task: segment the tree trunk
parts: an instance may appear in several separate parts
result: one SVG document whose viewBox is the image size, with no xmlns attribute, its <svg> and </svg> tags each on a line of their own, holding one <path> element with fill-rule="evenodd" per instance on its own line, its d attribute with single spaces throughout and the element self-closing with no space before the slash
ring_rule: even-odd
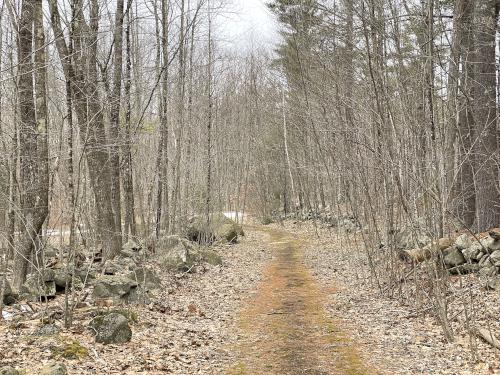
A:
<svg viewBox="0 0 500 375">
<path fill-rule="evenodd" d="M 110 117 L 110 129 L 109 133 L 110 137 L 110 143 L 109 147 L 110 153 L 111 179 L 112 184 L 111 191 L 114 214 L 114 218 L 117 230 L 121 233 L 121 204 L 120 163 L 120 146 L 121 142 L 120 127 L 121 92 L 122 84 L 123 43 L 124 0 L 116 0 L 115 26 L 113 38 L 114 53 L 113 90 L 110 100 L 111 104 Z"/>
<path fill-rule="evenodd" d="M 126 31 L 126 59 L 125 82 L 125 99 L 126 103 L 124 144 L 122 152 L 123 154 L 123 185 L 125 197 L 125 235 L 133 237 L 137 235 L 135 216 L 134 187 L 133 186 L 133 171 L 131 145 L 131 97 L 131 49 L 130 43 L 131 21 L 131 0 L 129 0 L 128 11 L 128 19 Z"/>
<path fill-rule="evenodd" d="M 162 52 L 161 79 L 162 84 L 161 97 L 160 135 L 157 165 L 158 180 L 156 218 L 156 235 L 158 239 L 162 223 L 166 223 L 165 228 L 168 233 L 169 215 L 169 201 L 168 180 L 167 176 L 168 172 L 168 130 L 168 66 L 169 62 L 168 43 L 168 20 L 169 4 L 168 0 L 162 0 L 161 19 L 162 28 L 161 47 Z"/>
<path fill-rule="evenodd" d="M 207 139 L 206 144 L 207 162 L 206 187 L 205 210 L 207 225 L 210 226 L 211 199 L 212 190 L 211 192 L 212 166 L 212 133 L 213 111 L 213 102 L 212 61 L 212 32 L 211 7 L 210 0 L 207 1 L 208 13 L 208 53 L 207 76 L 208 115 L 207 116 Z"/>
<path fill-rule="evenodd" d="M 75 0 L 72 4 L 74 11 L 74 27 L 73 31 L 74 43 L 74 55 L 72 67 L 73 75 L 71 79 L 74 83 L 73 102 L 80 129 L 80 136 L 87 160 L 90 180 L 94 195 L 96 212 L 96 224 L 98 240 L 103 248 L 103 254 L 105 259 L 113 258 L 121 249 L 121 234 L 120 225 L 115 222 L 115 218 L 112 201 L 112 179 L 107 140 L 104 123 L 102 103 L 98 85 L 97 63 L 98 29 L 98 5 L 96 0 L 91 1 L 89 25 L 84 18 L 84 6 L 82 0 Z M 68 61 L 68 48 L 64 39 L 59 12 L 56 0 L 49 0 L 52 27 L 56 36 L 56 45 L 61 62 Z M 70 79 L 69 72 L 67 68 L 64 71 L 66 80 Z"/>
<path fill-rule="evenodd" d="M 497 136 L 496 71 L 495 42 L 497 21 L 496 16 L 496 0 L 479 0 L 476 4 L 476 8 L 474 24 L 475 36 L 475 63 L 473 92 L 474 98 L 474 106 L 475 144 L 473 149 L 475 160 L 475 171 L 477 226 L 477 230 L 481 232 L 497 225 L 500 221 L 499 173 L 497 164 L 498 150 Z"/>
<path fill-rule="evenodd" d="M 472 227 L 475 219 L 475 194 L 473 164 L 473 158 L 471 154 L 473 125 L 472 108 L 471 82 L 473 81 L 473 65 L 470 60 L 472 51 L 472 21 L 474 6 L 473 2 L 466 0 L 457 0 L 454 12 L 454 31 L 450 65 L 449 82 L 449 101 L 450 121 L 448 126 L 446 152 L 446 172 L 449 176 L 447 180 L 450 193 L 449 200 L 453 213 L 468 227 Z M 454 164 L 456 155 L 457 165 L 455 170 Z M 455 156 L 455 141 L 457 145 Z"/>
<path fill-rule="evenodd" d="M 42 0 L 29 0 L 23 2 L 19 22 L 18 55 L 19 69 L 18 89 L 19 93 L 20 127 L 20 184 L 22 217 L 20 238 L 14 265 L 15 271 L 13 284 L 14 290 L 19 290 L 25 280 L 28 268 L 28 263 L 38 236 L 48 213 L 48 174 L 47 141 L 47 116 L 45 82 L 45 44 L 42 23 Z M 37 49 L 35 56 L 35 64 L 32 63 L 33 23 L 36 27 L 35 45 Z M 33 84 L 33 74 L 35 74 L 36 88 Z"/>
<path fill-rule="evenodd" d="M 173 164 L 173 169 L 174 185 L 172 193 L 172 199 L 171 222 L 170 229 L 175 232 L 176 228 L 176 221 L 180 218 L 182 210 L 181 207 L 181 188 L 180 184 L 181 168 L 182 145 L 184 122 L 185 92 L 185 78 L 186 74 L 185 63 L 185 37 L 186 33 L 185 26 L 185 0 L 181 0 L 180 5 L 180 17 L 179 44 L 178 61 L 179 59 L 178 78 L 177 86 L 178 92 L 178 106 L 177 110 L 178 120 L 177 128 L 175 134 L 175 160 Z"/>
</svg>

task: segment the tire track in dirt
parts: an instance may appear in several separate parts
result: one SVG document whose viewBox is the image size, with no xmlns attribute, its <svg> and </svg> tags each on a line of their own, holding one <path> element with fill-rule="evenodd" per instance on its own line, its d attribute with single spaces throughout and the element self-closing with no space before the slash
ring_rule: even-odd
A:
<svg viewBox="0 0 500 375">
<path fill-rule="evenodd" d="M 268 245 L 273 253 L 273 259 L 265 269 L 263 279 L 255 295 L 241 311 L 238 324 L 238 339 L 236 345 L 228 350 L 235 352 L 237 360 L 225 373 L 229 375 L 295 375 L 299 374 L 310 375 L 325 375 L 329 374 L 352 375 L 377 374 L 375 370 L 367 368 L 361 361 L 356 346 L 339 328 L 339 324 L 328 317 L 324 309 L 324 296 L 328 291 L 322 290 L 317 284 L 309 270 L 303 264 L 302 246 L 304 242 L 294 238 L 287 232 L 258 227 L 248 229 L 263 231 L 269 235 Z"/>
</svg>

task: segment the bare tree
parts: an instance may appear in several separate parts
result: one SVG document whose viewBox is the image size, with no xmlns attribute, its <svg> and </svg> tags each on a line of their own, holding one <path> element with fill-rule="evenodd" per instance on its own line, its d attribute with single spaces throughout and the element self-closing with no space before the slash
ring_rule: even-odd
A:
<svg viewBox="0 0 500 375">
<path fill-rule="evenodd" d="M 19 75 L 18 87 L 19 91 L 20 133 L 20 172 L 21 180 L 22 236 L 17 247 L 14 266 L 15 272 L 13 285 L 15 289 L 19 290 L 25 279 L 28 269 L 28 264 L 32 256 L 35 244 L 48 213 L 48 172 L 47 141 L 47 115 L 45 77 L 46 73 L 45 48 L 45 39 L 42 24 L 42 1 L 23 1 L 19 24 L 18 47 Z M 36 49 L 34 65 L 32 61 L 33 48 L 32 44 L 35 40 Z M 36 25 L 36 36 L 32 35 L 33 25 Z M 37 84 L 33 85 L 33 74 Z"/>
</svg>

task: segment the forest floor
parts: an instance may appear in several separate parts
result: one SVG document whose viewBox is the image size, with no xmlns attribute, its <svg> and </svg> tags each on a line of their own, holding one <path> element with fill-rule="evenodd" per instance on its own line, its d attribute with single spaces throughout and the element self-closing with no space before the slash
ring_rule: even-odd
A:
<svg viewBox="0 0 500 375">
<path fill-rule="evenodd" d="M 316 229 L 310 224 L 293 224 L 288 222 L 283 225 L 246 227 L 246 236 L 238 245 L 217 247 L 224 260 L 222 266 L 199 266 L 195 273 L 174 275 L 160 272 L 164 287 L 147 306 L 131 306 L 138 319 L 134 325 L 132 341 L 121 345 L 104 345 L 95 343 L 88 326 L 91 306 L 77 310 L 73 327 L 51 336 L 39 336 L 40 320 L 33 317 L 17 323 L 0 323 L 0 367 L 8 365 L 24 370 L 26 374 L 37 374 L 41 366 L 55 359 L 65 363 L 70 374 L 225 374 L 229 375 L 362 374 L 474 374 L 500 374 L 500 353 L 481 341 L 475 341 L 475 359 L 471 358 L 468 336 L 459 331 L 455 343 L 447 343 L 438 324 L 431 315 L 417 314 L 413 308 L 395 299 L 381 297 L 368 275 L 359 269 L 360 260 L 347 253 L 343 240 L 331 235 L 326 229 Z M 500 296 L 485 293 L 480 296 L 488 301 L 489 314 L 484 319 L 491 321 L 492 329 L 499 333 Z M 64 299 L 60 296 L 44 307 L 53 310 L 62 309 Z M 80 348 L 73 357 L 62 356 L 64 348 Z M 36 311 L 44 306 L 32 305 Z"/>
</svg>

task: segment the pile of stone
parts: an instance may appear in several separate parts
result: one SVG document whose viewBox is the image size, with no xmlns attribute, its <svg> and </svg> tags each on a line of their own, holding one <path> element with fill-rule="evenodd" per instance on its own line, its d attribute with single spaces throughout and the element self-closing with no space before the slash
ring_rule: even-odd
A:
<svg viewBox="0 0 500 375">
<path fill-rule="evenodd" d="M 83 270 L 77 270 L 74 272 L 69 271 L 68 268 L 60 263 L 56 263 L 51 266 L 35 271 L 27 276 L 26 280 L 19 292 L 18 298 L 35 301 L 45 300 L 54 298 L 58 292 L 64 291 L 67 286 L 73 285 L 79 288 L 83 288 L 83 282 L 84 274 Z M 4 294 L 4 302 L 13 303 L 16 296 L 12 293 L 11 289 L 8 285 Z"/>
<path fill-rule="evenodd" d="M 461 274 L 471 272 L 477 272 L 482 276 L 493 277 L 500 274 L 500 233 L 491 230 L 488 236 L 480 239 L 472 238 L 465 234 L 460 235 L 452 246 L 443 251 L 443 260 L 450 273 L 457 274 Z"/>
<path fill-rule="evenodd" d="M 182 272 L 192 272 L 195 266 L 203 264 L 209 264 L 213 266 L 222 265 L 222 259 L 218 254 L 216 250 L 200 246 L 195 243 L 177 235 L 162 236 L 156 243 L 155 250 L 160 265 L 167 271 Z"/>
<path fill-rule="evenodd" d="M 145 255 L 142 247 L 132 240 L 129 240 L 123 247 L 122 252 L 112 260 L 107 261 L 102 265 L 102 269 L 99 275 L 93 281 L 93 296 L 96 301 L 104 301 L 115 304 L 145 303 L 149 300 L 148 293 L 155 289 L 161 288 L 161 281 L 154 270 L 150 267 L 142 265 L 145 263 Z"/>
<path fill-rule="evenodd" d="M 485 278 L 489 289 L 500 291 L 500 233 L 494 230 L 488 232 L 488 235 L 479 237 L 466 234 L 462 234 L 455 239 L 443 238 L 433 242 L 428 235 L 418 227 L 410 227 L 395 234 L 395 244 L 403 259 L 415 262 L 421 262 L 430 259 L 440 259 L 450 274 L 455 275 L 462 275 L 470 273 L 478 273 L 478 275 Z"/>
<path fill-rule="evenodd" d="M 344 230 L 348 233 L 354 233 L 362 228 L 361 224 L 355 215 L 349 214 L 343 214 L 337 215 L 331 212 L 332 211 L 328 208 L 315 211 L 313 210 L 308 210 L 293 212 L 287 214 L 276 212 L 272 216 L 284 219 L 303 221 L 316 221 L 332 228 L 339 228 Z"/>
<path fill-rule="evenodd" d="M 152 268 L 143 266 L 145 257 L 141 247 L 135 241 L 129 241 L 123 247 L 122 251 L 112 260 L 102 263 L 94 261 L 100 258 L 97 253 L 91 250 L 78 252 L 75 267 L 68 266 L 65 260 L 60 260 L 57 251 L 48 250 L 46 254 L 46 267 L 36 270 L 28 275 L 18 294 L 13 293 L 8 282 L 4 286 L 4 304 L 11 304 L 20 299 L 35 301 L 48 300 L 65 291 L 67 287 L 72 287 L 78 290 L 83 290 L 87 286 L 93 286 L 93 294 L 96 299 L 109 299 L 118 303 L 134 303 L 141 300 L 140 296 L 153 289 L 161 287 L 161 282 Z"/>
</svg>

